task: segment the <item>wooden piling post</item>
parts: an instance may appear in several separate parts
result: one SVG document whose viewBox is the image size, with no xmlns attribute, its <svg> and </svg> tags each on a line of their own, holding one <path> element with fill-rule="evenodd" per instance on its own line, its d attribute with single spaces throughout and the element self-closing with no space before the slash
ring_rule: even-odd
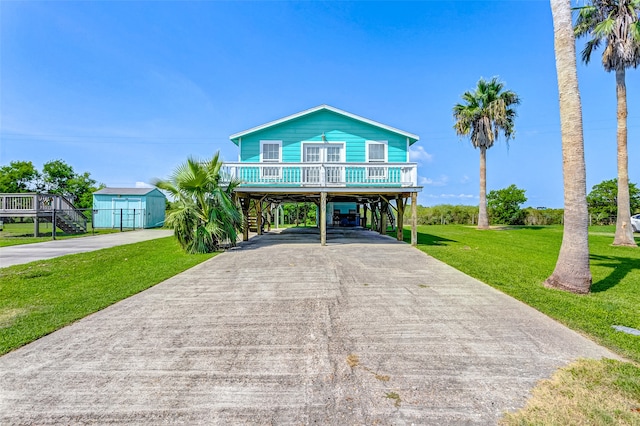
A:
<svg viewBox="0 0 640 426">
<path fill-rule="evenodd" d="M 327 225 L 326 212 L 327 192 L 321 192 L 320 213 L 320 225 L 321 243 L 322 247 L 326 245 L 326 235 Z"/>
<path fill-rule="evenodd" d="M 412 191 L 411 196 L 411 246 L 417 246 L 417 193 Z"/>
<path fill-rule="evenodd" d="M 250 198 L 240 198 L 240 203 L 243 215 L 243 241 L 248 241 L 249 237 L 249 218 Z"/>
<path fill-rule="evenodd" d="M 381 201 L 380 208 L 380 231 L 379 231 L 381 235 L 387 235 L 388 218 L 388 214 L 389 204 L 385 201 Z"/>
<path fill-rule="evenodd" d="M 368 206 L 367 204 L 363 204 L 363 214 L 361 217 L 361 225 L 365 230 L 367 226 L 367 218 L 368 210 Z"/>
<path fill-rule="evenodd" d="M 256 219 L 257 233 L 258 235 L 262 235 L 262 199 L 261 201 L 260 199 L 255 201 Z"/>
<path fill-rule="evenodd" d="M 404 208 L 404 198 L 401 194 L 396 198 L 397 214 L 397 241 L 403 241 L 403 228 L 404 222 L 403 224 Z"/>
</svg>

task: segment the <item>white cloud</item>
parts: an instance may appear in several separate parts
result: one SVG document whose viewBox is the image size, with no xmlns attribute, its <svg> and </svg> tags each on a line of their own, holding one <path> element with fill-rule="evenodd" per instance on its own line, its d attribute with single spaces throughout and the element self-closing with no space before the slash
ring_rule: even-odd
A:
<svg viewBox="0 0 640 426">
<path fill-rule="evenodd" d="M 474 195 L 470 194 L 441 194 L 440 197 L 443 198 L 448 198 L 465 199 L 474 198 Z"/>
<path fill-rule="evenodd" d="M 433 158 L 433 155 L 428 153 L 423 147 L 418 145 L 419 146 L 413 146 L 409 148 L 410 160 L 414 162 L 431 162 Z"/>
<path fill-rule="evenodd" d="M 442 199 L 440 198 L 449 199 L 470 199 L 477 198 L 477 196 L 472 194 L 464 194 L 462 193 L 458 194 L 454 194 L 448 193 L 450 194 L 441 193 L 443 194 L 426 194 L 427 197 L 431 198 L 435 198 Z"/>
<path fill-rule="evenodd" d="M 426 177 L 419 177 L 419 184 L 425 186 L 446 186 L 448 182 L 449 178 L 445 175 L 441 175 L 439 178 L 435 179 L 430 178 Z"/>
<path fill-rule="evenodd" d="M 460 183 L 466 183 L 470 181 L 470 177 L 466 175 L 463 175 L 460 179 Z"/>
<path fill-rule="evenodd" d="M 147 183 L 138 181 L 138 182 L 135 183 L 135 188 L 153 188 L 154 186 Z"/>
</svg>

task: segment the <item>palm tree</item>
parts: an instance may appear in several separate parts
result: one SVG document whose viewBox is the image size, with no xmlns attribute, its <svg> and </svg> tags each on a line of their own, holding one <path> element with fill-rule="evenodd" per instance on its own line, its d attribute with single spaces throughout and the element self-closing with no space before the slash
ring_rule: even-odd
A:
<svg viewBox="0 0 640 426">
<path fill-rule="evenodd" d="M 174 229 L 176 237 L 183 249 L 189 253 L 207 253 L 217 250 L 223 242 L 228 241 L 234 245 L 242 228 L 242 213 L 233 199 L 233 191 L 241 182 L 232 179 L 223 181 L 221 170 L 222 163 L 219 158 L 219 153 L 216 153 L 212 159 L 202 162 L 190 157 L 185 163 L 178 166 L 169 180 L 155 180 L 153 185 L 170 193 L 176 201 L 177 208 L 168 215 L 166 222 L 168 226 Z"/>
<path fill-rule="evenodd" d="M 616 230 L 613 245 L 636 246 L 630 221 L 630 202 L 628 172 L 626 84 L 625 80 L 626 68 L 632 67 L 636 68 L 640 63 L 640 0 L 592 0 L 590 4 L 580 8 L 574 29 L 576 37 L 589 36 L 590 38 L 582 52 L 582 59 L 585 63 L 589 63 L 593 51 L 604 43 L 602 58 L 604 69 L 608 72 L 615 71 L 616 77 L 617 111 L 617 136 L 618 186 Z"/>
<path fill-rule="evenodd" d="M 470 136 L 472 145 L 476 148 L 480 148 L 480 197 L 478 223 L 478 229 L 488 229 L 489 225 L 487 212 L 486 189 L 486 149 L 491 148 L 501 132 L 508 142 L 514 135 L 514 121 L 516 114 L 514 106 L 519 104 L 520 100 L 514 91 L 503 91 L 505 85 L 495 77 L 488 81 L 481 78 L 478 82 L 475 91 L 467 91 L 461 96 L 465 103 L 457 104 L 452 108 L 455 121 L 454 128 L 459 136 Z"/>
<path fill-rule="evenodd" d="M 551 5 L 554 27 L 554 42 L 559 93 L 562 142 L 564 189 L 564 231 L 559 255 L 553 274 L 544 282 L 545 286 L 579 293 L 589 293 L 592 279 L 589 266 L 588 227 L 588 214 L 586 198 L 586 172 L 584 150 L 581 103 L 578 84 L 575 49 L 575 37 L 573 32 L 570 0 L 551 0 Z"/>
</svg>

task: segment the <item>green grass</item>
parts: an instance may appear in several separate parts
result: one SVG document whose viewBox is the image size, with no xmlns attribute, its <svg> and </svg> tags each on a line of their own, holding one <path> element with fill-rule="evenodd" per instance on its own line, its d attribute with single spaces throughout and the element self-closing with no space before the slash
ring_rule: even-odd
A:
<svg viewBox="0 0 640 426">
<path fill-rule="evenodd" d="M 0 230 L 0 247 L 27 244 L 40 242 L 51 241 L 52 223 L 40 223 L 38 237 L 33 236 L 34 227 L 33 223 L 5 223 L 1 232 Z M 57 228 L 56 233 L 56 239 L 60 239 L 75 238 L 87 236 L 120 232 L 119 229 L 92 229 L 91 223 L 88 223 L 88 232 L 83 234 L 67 234 L 63 231 Z"/>
<path fill-rule="evenodd" d="M 161 282 L 215 255 L 190 255 L 183 252 L 173 237 L 168 237 L 149 241 L 20 265 L 0 269 L 0 355 L 37 339 L 77 320 Z"/>
<path fill-rule="evenodd" d="M 640 329 L 640 248 L 612 247 L 613 236 L 611 227 L 595 227 L 590 234 L 591 269 L 593 280 L 590 294 L 582 296 L 543 287 L 542 282 L 553 273 L 562 238 L 562 227 L 507 227 L 500 230 L 480 231 L 472 227 L 453 225 L 436 225 L 418 227 L 418 248 L 432 256 L 522 301 L 574 329 L 591 336 L 594 340 L 618 353 L 640 363 L 640 337 L 616 331 L 610 326 L 619 325 Z"/>
</svg>

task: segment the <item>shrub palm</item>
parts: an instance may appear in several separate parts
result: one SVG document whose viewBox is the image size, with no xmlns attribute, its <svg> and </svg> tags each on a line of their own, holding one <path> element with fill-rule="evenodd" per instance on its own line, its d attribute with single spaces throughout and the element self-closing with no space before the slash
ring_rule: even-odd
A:
<svg viewBox="0 0 640 426">
<path fill-rule="evenodd" d="M 242 228 L 242 213 L 233 199 L 233 191 L 241 182 L 236 180 L 230 180 L 228 184 L 223 178 L 221 170 L 222 163 L 217 152 L 212 159 L 202 162 L 190 157 L 185 163 L 178 166 L 169 180 L 156 180 L 154 183 L 157 187 L 170 193 L 175 199 L 176 208 L 167 217 L 166 224 L 174 230 L 176 237 L 183 249 L 189 253 L 207 253 L 217 250 L 223 242 L 228 241 L 233 245 L 237 241 L 238 233 Z"/>
</svg>

